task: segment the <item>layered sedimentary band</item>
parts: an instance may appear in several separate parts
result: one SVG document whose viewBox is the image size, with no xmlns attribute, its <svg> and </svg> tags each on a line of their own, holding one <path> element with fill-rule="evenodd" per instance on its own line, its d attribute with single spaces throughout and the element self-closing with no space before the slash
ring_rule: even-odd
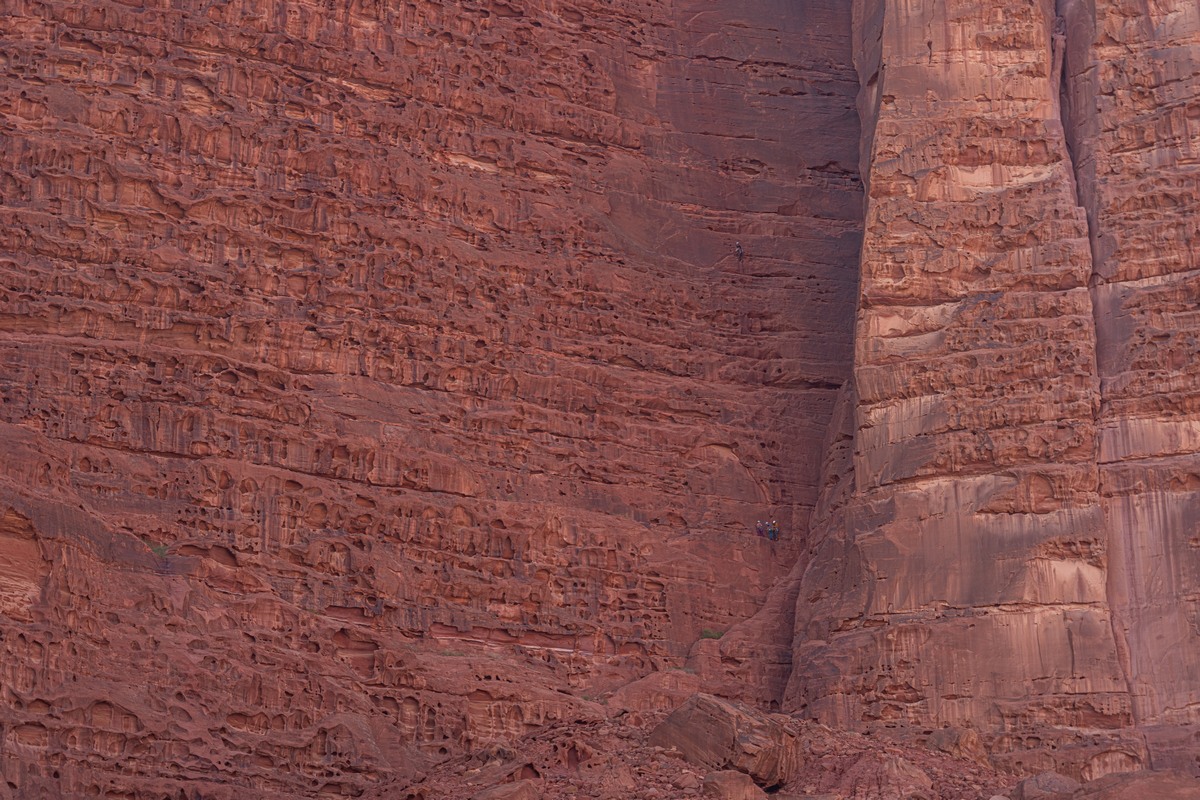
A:
<svg viewBox="0 0 1200 800">
<path fill-rule="evenodd" d="M 0 15 L 0 596 L 4 776 L 23 796 L 198 790 L 208 798 L 355 792 L 441 756 L 596 710 L 587 699 L 653 671 L 679 667 L 695 639 L 751 615 L 802 546 L 819 476 L 821 441 L 837 388 L 848 377 L 861 209 L 849 10 L 836 3 L 296 2 L 13 2 Z M 778 541 L 755 536 L 756 519 L 778 520 Z"/>
<path fill-rule="evenodd" d="M 437 761 L 544 728 L 626 710 L 665 710 L 697 688 L 828 723 L 945 744 L 1009 770 L 1059 769 L 1082 779 L 1144 766 L 1200 767 L 1200 537 L 1197 209 L 1200 139 L 1200 12 L 1191 0 L 885 0 L 386 3 L 10 0 L 0 23 L 0 796 L 285 797 L 379 793 Z"/>
<path fill-rule="evenodd" d="M 913 3 L 866 0 L 855 5 L 856 58 L 863 87 L 864 179 L 868 189 L 855 352 L 854 397 L 846 428 L 852 456 L 832 463 L 811 557 L 798 590 L 795 664 L 784 705 L 835 724 L 912 728 L 946 725 L 980 728 L 996 761 L 1027 769 L 1055 766 L 1091 776 L 1155 764 L 1195 768 L 1197 598 L 1200 556 L 1195 540 L 1195 277 L 1196 128 L 1188 114 L 1197 107 L 1197 14 L 1194 4 Z"/>
</svg>

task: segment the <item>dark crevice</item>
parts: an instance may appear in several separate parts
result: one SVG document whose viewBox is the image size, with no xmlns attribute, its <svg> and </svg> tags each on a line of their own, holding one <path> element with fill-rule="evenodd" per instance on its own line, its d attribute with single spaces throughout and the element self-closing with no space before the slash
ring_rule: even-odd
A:
<svg viewBox="0 0 1200 800">
<path fill-rule="evenodd" d="M 1086 11 L 1077 0 L 1056 0 L 1057 14 L 1051 40 L 1054 77 L 1058 82 L 1058 102 L 1066 152 L 1069 160 L 1077 204 L 1084 210 L 1087 224 L 1090 258 L 1090 275 L 1088 283 L 1093 324 L 1093 370 L 1097 400 L 1093 420 L 1097 432 L 1094 457 L 1096 462 L 1096 488 L 1107 534 L 1107 548 L 1110 553 L 1124 548 L 1113 548 L 1113 537 L 1122 535 L 1120 530 L 1115 530 L 1102 498 L 1103 482 L 1099 448 L 1099 431 L 1104 412 L 1101 330 L 1103 326 L 1097 298 L 1104 281 L 1098 266 L 1103 262 L 1099 247 L 1100 235 L 1093 202 L 1086 190 L 1087 184 L 1081 163 L 1084 150 L 1086 98 L 1078 97 L 1072 76 L 1084 74 L 1081 65 L 1070 60 L 1069 31 L 1089 30 L 1084 18 Z M 1106 597 L 1114 648 L 1129 702 L 1132 725 L 1139 725 L 1132 670 L 1132 663 L 1120 604 L 1115 597 L 1115 569 L 1119 566 L 1110 559 L 1106 571 Z M 1077 53 L 1090 53 L 1090 41 L 1085 47 L 1076 49 Z"/>
</svg>

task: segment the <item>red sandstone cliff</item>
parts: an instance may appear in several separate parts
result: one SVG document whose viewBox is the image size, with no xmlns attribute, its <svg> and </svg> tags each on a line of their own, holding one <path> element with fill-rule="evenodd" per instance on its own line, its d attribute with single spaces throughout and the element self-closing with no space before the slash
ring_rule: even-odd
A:
<svg viewBox="0 0 1200 800">
<path fill-rule="evenodd" d="M 697 638 L 752 615 L 800 551 L 817 490 L 820 444 L 837 387 L 848 377 L 861 203 L 849 14 L 837 4 L 614 3 L 13 2 L 0 13 L 0 223 L 0 500 L 4 777 L 18 795 L 195 790 L 210 798 L 351 793 L 449 754 L 598 710 L 587 700 L 653 671 L 678 667 Z M 777 517 L 786 535 L 774 544 L 753 535 L 755 519 Z"/>
<path fill-rule="evenodd" d="M 9 796 L 351 796 L 560 723 L 601 726 L 602 705 L 662 708 L 700 686 L 844 727 L 889 730 L 922 744 L 940 727 L 981 740 L 999 766 L 1024 771 L 1056 766 L 1082 777 L 1164 763 L 1194 767 L 1200 688 L 1200 553 L 1196 545 L 1195 126 L 1200 23 L 1193 2 L 1153 2 L 723 2 L 156 2 L 7 0 L 0 16 L 0 764 Z M 761 517 L 781 521 L 779 543 L 753 535 Z"/>
<path fill-rule="evenodd" d="M 796 607 L 795 660 L 783 706 L 833 724 L 908 730 L 949 725 L 978 729 L 995 762 L 1023 769 L 1058 767 L 1089 777 L 1153 765 L 1200 769 L 1200 662 L 1195 657 L 1200 615 L 1200 554 L 1196 546 L 1195 368 L 1197 135 L 1189 120 L 1200 106 L 1200 20 L 1194 3 L 933 4 L 866 0 L 855 4 L 856 62 L 863 87 L 864 181 L 868 185 L 853 382 L 856 393 L 847 427 L 851 454 L 830 472 L 827 511 L 819 515 Z"/>
</svg>

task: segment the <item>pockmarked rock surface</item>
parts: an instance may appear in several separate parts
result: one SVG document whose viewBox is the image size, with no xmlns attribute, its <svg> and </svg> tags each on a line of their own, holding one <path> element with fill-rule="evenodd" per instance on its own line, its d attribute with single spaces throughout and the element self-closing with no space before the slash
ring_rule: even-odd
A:
<svg viewBox="0 0 1200 800">
<path fill-rule="evenodd" d="M 703 787 L 703 796 L 717 800 L 765 800 L 766 794 L 753 780 L 748 774 L 732 770 L 720 770 L 709 774 L 705 776 Z"/>
<path fill-rule="evenodd" d="M 559 724 L 531 733 L 502 751 L 491 750 L 446 761 L 407 785 L 386 788 L 371 798 L 409 800 L 468 797 L 484 791 L 507 791 L 520 782 L 530 781 L 547 800 L 583 797 L 617 800 L 627 798 L 753 800 L 954 800 L 991 796 L 1014 782 L 992 768 L 917 745 L 906 745 L 830 728 L 788 715 L 772 714 L 738 703 L 698 693 L 670 715 L 621 711 L 606 720 L 577 724 Z"/>
<path fill-rule="evenodd" d="M 750 616 L 800 551 L 818 489 L 820 444 L 837 388 L 849 374 L 861 206 L 849 9 L 839 2 L 367 2 L 10 0 L 0 15 L 0 792 L 25 798 L 199 794 L 207 798 L 350 795 L 453 754 L 595 712 L 587 698 L 682 662 L 696 638 Z M 775 543 L 753 535 L 756 518 L 777 519 L 784 535 Z"/>
<path fill-rule="evenodd" d="M 1172 771 L 1150 771 L 1148 772 L 1115 774 L 1092 781 L 1064 797 L 1073 800 L 1142 800 L 1149 797 L 1158 800 L 1195 800 L 1200 797 L 1200 779 Z"/>
<path fill-rule="evenodd" d="M 1067 119 L 1080 196 L 1092 229 L 1092 294 L 1097 335 L 1097 370 L 1101 388 L 1097 456 L 1108 549 L 1108 597 L 1135 723 L 1145 732 L 1158 767 L 1174 766 L 1200 774 L 1200 661 L 1193 656 L 1200 647 L 1200 442 L 1200 365 L 1196 315 L 1200 305 L 1200 166 L 1195 159 L 1200 140 L 1195 121 L 1200 109 L 1200 8 L 1185 2 L 1148 3 L 1134 11 L 1120 2 L 1065 3 Z"/>
<path fill-rule="evenodd" d="M 777 789 L 790 776 L 798 772 L 803 764 L 806 750 L 794 731 L 779 719 L 774 719 L 743 709 L 732 703 L 707 695 L 694 695 L 651 732 L 648 744 L 679 752 L 687 762 L 716 771 L 734 770 L 748 775 L 763 788 Z"/>
<path fill-rule="evenodd" d="M 1114 774 L 1106 776 L 1081 785 L 1076 781 L 1055 773 L 1046 773 L 1021 781 L 1007 793 L 1014 800 L 1150 800 L 1194 800 L 1200 797 L 1200 779 L 1176 771 L 1160 770 Z"/>
<path fill-rule="evenodd" d="M 730 770 L 781 797 L 991 797 L 1024 776 L 1058 770 L 1087 792 L 1191 791 L 1187 776 L 1118 774 L 1155 766 L 1200 774 L 1200 276 L 1200 11 L 1193 0 L 769 0 L 380 2 L 7 0 L 0 20 L 0 797 L 575 797 L 698 797 Z M 779 520 L 778 542 L 754 535 L 757 519 Z M 693 721 L 669 744 L 671 712 Z"/>
<path fill-rule="evenodd" d="M 1081 780 L 1156 765 L 1200 771 L 1200 684 L 1196 648 L 1200 551 L 1195 542 L 1197 342 L 1195 334 L 1198 176 L 1194 155 L 1200 134 L 1191 120 L 1200 106 L 1200 26 L 1194 2 L 916 2 L 861 0 L 854 4 L 855 55 L 862 88 L 863 174 L 867 192 L 853 376 L 845 422 L 830 457 L 809 552 L 786 583 L 795 610 L 794 659 L 782 706 L 832 725 L 885 729 L 918 739 L 945 725 L 976 730 L 994 762 L 1021 771 L 1059 770 Z M 744 630 L 779 618 L 776 606 Z"/>
</svg>

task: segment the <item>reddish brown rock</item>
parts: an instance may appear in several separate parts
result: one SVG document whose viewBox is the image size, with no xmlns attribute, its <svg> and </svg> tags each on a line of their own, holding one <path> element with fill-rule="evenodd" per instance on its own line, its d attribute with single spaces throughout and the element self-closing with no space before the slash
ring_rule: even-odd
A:
<svg viewBox="0 0 1200 800">
<path fill-rule="evenodd" d="M 924 771 L 902 757 L 896 756 L 885 758 L 866 756 L 852 767 L 841 784 L 846 796 L 878 798 L 878 800 L 927 800 L 933 793 L 933 781 Z"/>
<path fill-rule="evenodd" d="M 1169 132 L 1197 101 L 1195 4 L 1169 2 L 1154 8 L 1099 2 L 1052 2 L 952 4 L 867 0 L 855 4 L 856 59 L 862 85 L 864 179 L 868 187 L 856 344 L 850 461 L 830 464 L 822 507 L 797 591 L 794 663 L 783 706 L 832 724 L 891 729 L 920 737 L 922 727 L 975 727 L 996 762 L 1021 770 L 1058 768 L 1085 779 L 1156 763 L 1194 762 L 1196 666 L 1189 661 L 1200 551 L 1185 545 L 1190 533 L 1188 467 L 1196 449 L 1187 432 L 1195 348 L 1181 299 L 1195 258 L 1188 198 L 1197 197 L 1195 166 Z"/>
<path fill-rule="evenodd" d="M 722 770 L 706 774 L 703 785 L 703 796 L 714 798 L 718 800 L 764 800 L 768 796 L 753 780 L 748 774 L 734 770 Z"/>
<path fill-rule="evenodd" d="M 1010 793 L 1013 800 L 1149 800 L 1194 800 L 1200 797 L 1200 780 L 1177 772 L 1169 771 L 1152 771 L 1148 772 L 1115 774 L 1091 781 L 1081 786 L 1079 782 L 1054 773 L 1046 773 L 1020 782 Z"/>
<path fill-rule="evenodd" d="M 1195 800 L 1200 797 L 1200 780 L 1176 772 L 1155 772 L 1111 775 L 1088 783 L 1068 796 L 1073 800 L 1143 800 L 1150 797 L 1156 800 Z"/>
<path fill-rule="evenodd" d="M 772 797 L 782 800 L 880 800 L 884 797 L 922 797 L 933 800 L 992 797 L 992 789 L 1013 783 L 992 769 L 919 746 L 905 745 L 841 731 L 783 715 L 770 715 L 746 706 L 709 697 L 691 699 L 686 717 L 621 715 L 609 720 L 549 726 L 513 742 L 507 763 L 485 766 L 497 757 L 494 751 L 455 757 L 431 769 L 421 780 L 384 788 L 369 798 L 468 798 L 484 785 L 507 786 L 518 769 L 536 771 L 539 789 L 547 800 L 581 797 L 678 799 L 720 796 L 751 798 Z M 709 755 L 719 749 L 735 759 L 749 757 L 761 764 L 761 731 L 783 732 L 797 743 L 786 779 L 764 791 L 755 778 L 740 769 L 711 770 L 693 759 L 698 751 L 665 749 L 657 744 L 668 730 L 690 741 L 720 740 L 720 747 L 705 746 Z M 738 743 L 724 736 L 732 724 L 747 737 Z M 710 730 L 704 717 L 720 722 Z"/>
<path fill-rule="evenodd" d="M 678 708 L 690 697 L 698 692 L 702 685 L 702 678 L 693 672 L 684 670 L 668 670 L 654 673 L 624 686 L 614 692 L 605 699 L 605 705 L 611 709 L 638 712 L 670 712 Z"/>
<path fill-rule="evenodd" d="M 717 771 L 733 769 L 749 775 L 758 786 L 776 790 L 801 769 L 806 759 L 802 745 L 795 733 L 782 720 L 769 718 L 708 695 L 695 695 L 663 721 L 649 736 L 649 744 L 678 752 L 691 764 Z"/>
<path fill-rule="evenodd" d="M 1200 770 L 1200 548 L 1197 544 L 1197 140 L 1200 14 L 1191 0 L 1051 0 L 560 3 L 548 0 L 382 3 L 10 0 L 0 24 L 0 793 L 21 797 L 362 796 L 410 786 L 413 797 L 542 792 L 549 796 L 697 793 L 696 777 L 645 747 L 639 725 L 699 689 L 906 741 L 884 745 L 730 705 L 699 726 L 704 737 L 749 729 L 758 749 L 725 760 L 797 795 L 957 797 L 987 787 L 985 759 L 1019 773 L 1061 769 L 1082 780 L 1152 764 Z M 779 542 L 753 535 L 761 517 L 780 520 Z M 533 759 L 503 749 L 515 740 L 545 745 Z M 630 718 L 610 726 L 601 699 Z"/>
<path fill-rule="evenodd" d="M 1019 782 L 1011 793 L 1014 800 L 1044 800 L 1072 793 L 1081 786 L 1078 781 L 1054 772 L 1046 772 Z"/>
<path fill-rule="evenodd" d="M 528 780 L 522 780 L 512 783 L 493 787 L 482 791 L 472 796 L 470 800 L 540 800 L 543 796 L 536 783 Z"/>
<path fill-rule="evenodd" d="M 1073 193 L 1072 166 L 1058 115 L 1057 88 L 1051 84 L 1050 4 L 1025 5 L 995 31 L 984 12 L 961 15 L 928 3 L 929 28 L 901 23 L 891 2 L 856 5 L 856 32 L 870 173 L 856 349 L 852 495 L 823 529 L 800 590 L 795 663 L 785 704 L 832 724 L 962 724 L 982 727 L 997 755 L 1049 745 L 1058 750 L 1050 764 L 1078 745 L 1085 760 L 1127 746 L 1134 766 L 1142 755 L 1117 732 L 1132 721 L 1106 603 L 1103 524 L 1095 458 L 1095 338 L 1088 284 L 1090 266 L 1086 218 Z"/>
<path fill-rule="evenodd" d="M 752 614 L 801 549 L 819 478 L 819 446 L 837 387 L 848 376 L 861 209 L 849 10 L 840 2 L 519 3 L 86 2 L 12 0 L 0 16 L 0 643 L 4 780 L 24 797 L 199 793 L 207 797 L 351 795 L 460 751 L 596 712 L 588 698 L 682 662 L 704 629 L 723 630 Z M 757 518 L 778 518 L 785 535 L 774 544 L 753 534 Z"/>
<path fill-rule="evenodd" d="M 1191 655 L 1200 645 L 1200 541 L 1194 532 L 1200 516 L 1200 486 L 1197 482 L 1200 414 L 1200 347 L 1195 332 L 1200 252 L 1196 213 L 1200 206 L 1200 169 L 1194 156 L 1197 142 L 1191 119 L 1200 111 L 1200 9 L 1182 0 L 1141 5 L 1133 16 L 1123 3 L 1066 3 L 1068 127 L 1081 199 L 1091 224 L 1094 271 L 1091 290 L 1097 327 L 1097 367 L 1101 390 L 1097 453 L 1109 551 L 1109 595 L 1117 645 L 1122 653 L 1134 720 L 1147 735 L 1157 767 L 1175 766 L 1200 772 L 1200 665 Z"/>
</svg>

